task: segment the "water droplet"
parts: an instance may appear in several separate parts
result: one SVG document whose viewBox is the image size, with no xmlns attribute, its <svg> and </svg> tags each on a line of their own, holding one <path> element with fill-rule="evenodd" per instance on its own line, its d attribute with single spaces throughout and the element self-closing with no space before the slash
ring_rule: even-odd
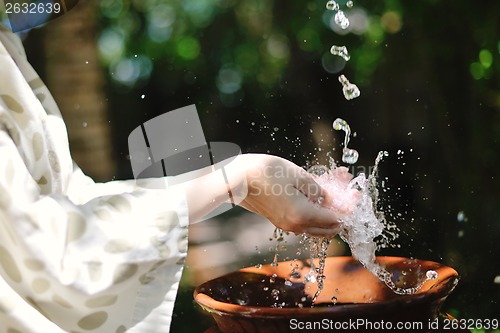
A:
<svg viewBox="0 0 500 333">
<path fill-rule="evenodd" d="M 269 289 L 269 287 L 264 287 L 263 289 L 264 291 L 268 291 Z"/>
<path fill-rule="evenodd" d="M 332 303 L 335 304 L 338 302 L 337 297 L 333 296 L 331 299 Z"/>
<path fill-rule="evenodd" d="M 239 298 L 238 297 L 237 302 L 239 305 L 243 305 L 243 306 L 248 304 L 249 303 L 249 299 L 248 296 L 243 296 L 243 298 Z"/>
<path fill-rule="evenodd" d="M 360 91 L 356 85 L 349 82 L 349 81 L 344 75 L 340 75 L 342 76 L 339 76 L 339 82 L 341 82 L 343 86 L 343 92 L 346 99 L 349 100 L 356 98 L 360 96 Z"/>
<path fill-rule="evenodd" d="M 352 149 L 344 148 L 343 150 L 342 161 L 345 163 L 352 164 L 356 163 L 359 157 L 359 153 L 356 150 Z"/>
<path fill-rule="evenodd" d="M 273 274 L 270 278 L 270 283 L 275 283 L 275 282 L 277 275 L 278 274 Z"/>
<path fill-rule="evenodd" d="M 347 122 L 344 120 L 340 118 L 337 118 L 333 123 L 333 129 L 338 130 L 342 130 L 345 132 L 350 134 L 350 128 Z"/>
<path fill-rule="evenodd" d="M 308 172 L 315 175 L 320 176 L 329 172 L 329 168 L 323 165 L 315 165 L 308 169 Z"/>
<path fill-rule="evenodd" d="M 429 270 L 426 272 L 426 276 L 427 280 L 436 280 L 438 277 L 438 273 L 436 271 L 432 270 Z"/>
<path fill-rule="evenodd" d="M 352 8 L 354 4 L 353 1 L 349 0 L 350 1 L 347 1 L 346 5 L 348 8 Z"/>
<path fill-rule="evenodd" d="M 338 11 L 335 15 L 335 17 L 334 19 L 336 24 L 342 29 L 346 29 L 348 28 L 350 23 L 348 18 L 345 15 L 343 11 L 339 10 Z"/>
<path fill-rule="evenodd" d="M 294 284 L 289 280 L 286 280 L 285 283 L 285 285 L 290 287 Z"/>
<path fill-rule="evenodd" d="M 88 125 L 88 123 L 87 122 L 83 122 L 82 125 L 82 127 L 86 128 Z"/>
<path fill-rule="evenodd" d="M 460 222 L 467 222 L 468 219 L 467 218 L 464 212 L 465 211 L 459 211 L 457 214 L 457 221 Z"/>
<path fill-rule="evenodd" d="M 341 46 L 333 45 L 330 50 L 331 54 L 341 56 L 345 61 L 349 61 L 350 59 L 350 54 L 349 54 L 347 49 L 346 46 Z"/>
<path fill-rule="evenodd" d="M 339 8 L 339 6 L 335 1 L 331 0 L 326 3 L 326 9 L 328 10 L 337 11 Z"/>
<path fill-rule="evenodd" d="M 500 275 L 497 275 L 494 279 L 494 283 L 496 284 L 500 284 Z"/>
<path fill-rule="evenodd" d="M 349 126 L 346 121 L 338 117 L 333 123 L 333 128 L 336 130 L 343 130 L 345 133 L 344 145 L 342 159 L 344 163 L 352 164 L 356 163 L 359 157 L 359 153 L 356 150 L 348 148 L 348 142 L 349 144 L 351 130 Z M 342 74 L 341 79 L 343 80 L 347 80 Z"/>
<path fill-rule="evenodd" d="M 141 99 L 144 99 L 145 98 L 145 94 L 143 94 L 142 96 L 141 94 Z"/>
<path fill-rule="evenodd" d="M 279 129 L 278 127 L 274 127 L 274 131 L 276 132 L 280 130 Z"/>
<path fill-rule="evenodd" d="M 261 269 L 263 265 L 261 264 L 257 264 L 255 267 L 259 269 Z"/>
<path fill-rule="evenodd" d="M 280 291 L 277 289 L 273 289 L 271 292 L 271 296 L 276 300 L 280 299 L 279 298 Z"/>
</svg>

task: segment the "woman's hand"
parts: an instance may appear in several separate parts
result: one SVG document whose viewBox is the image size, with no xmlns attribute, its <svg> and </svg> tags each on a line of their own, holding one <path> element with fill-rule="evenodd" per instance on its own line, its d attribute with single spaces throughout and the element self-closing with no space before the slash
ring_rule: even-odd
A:
<svg viewBox="0 0 500 333">
<path fill-rule="evenodd" d="M 335 211 L 339 215 L 342 217 L 352 214 L 360 197 L 360 191 L 350 186 L 349 185 L 353 177 L 353 175 L 349 173 L 347 167 L 337 167 L 328 173 L 318 176 L 314 176 L 315 180 L 323 189 L 327 194 L 324 202 L 324 206 Z"/>
<path fill-rule="evenodd" d="M 243 166 L 246 171 L 246 180 L 248 188 L 248 193 L 246 197 L 239 205 L 268 219 L 279 228 L 299 234 L 304 233 L 312 235 L 334 237 L 340 230 L 339 220 L 342 214 L 330 209 L 326 208 L 325 203 L 334 201 L 330 194 L 325 191 L 314 179 L 312 175 L 290 161 L 271 155 L 247 154 L 242 156 Z M 348 180 L 344 172 L 338 175 L 344 180 Z"/>
</svg>

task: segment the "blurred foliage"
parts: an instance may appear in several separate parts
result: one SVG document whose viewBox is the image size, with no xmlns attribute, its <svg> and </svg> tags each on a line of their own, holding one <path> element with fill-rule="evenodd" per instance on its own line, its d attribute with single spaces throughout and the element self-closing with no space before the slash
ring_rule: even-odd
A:
<svg viewBox="0 0 500 333">
<path fill-rule="evenodd" d="M 231 94 L 241 89 L 244 84 L 266 90 L 280 83 L 290 61 L 292 50 L 299 49 L 316 56 L 328 53 L 333 32 L 344 35 L 352 31 L 355 36 L 345 36 L 353 50 L 352 61 L 359 82 L 366 82 L 381 60 L 384 40 L 387 34 L 397 33 L 401 29 L 402 11 L 398 1 L 387 1 L 377 12 L 384 12 L 382 16 L 370 16 L 361 5 L 350 11 L 351 25 L 346 31 L 338 28 L 334 22 L 334 11 L 325 11 L 324 5 L 316 1 L 291 3 L 282 1 L 253 0 L 249 1 L 221 0 L 145 0 L 102 0 L 100 4 L 103 28 L 99 40 L 99 48 L 102 60 L 109 68 L 111 77 L 118 86 L 139 87 L 151 77 L 153 63 L 167 61 L 170 65 L 170 71 L 194 71 L 200 76 L 209 75 L 216 77 L 218 90 L 224 94 Z"/>
<path fill-rule="evenodd" d="M 102 0 L 100 4 L 101 28 L 98 43 L 101 58 L 108 71 L 112 122 L 114 126 L 115 142 L 122 166 L 120 177 L 130 177 L 125 136 L 141 122 L 177 107 L 195 103 L 199 109 L 207 138 L 235 142 L 245 151 L 257 151 L 278 154 L 303 165 L 320 153 L 318 146 L 324 136 L 317 130 L 320 125 L 329 126 L 337 116 L 346 119 L 357 134 L 352 143 L 361 154 L 359 165 L 370 166 L 378 150 L 387 149 L 392 155 L 382 164 L 381 173 L 391 185 L 385 194 L 384 207 L 401 228 L 400 247 L 383 254 L 412 256 L 444 262 L 460 271 L 462 281 L 445 304 L 444 310 L 459 318 L 498 318 L 500 286 L 492 281 L 500 274 L 498 235 L 500 231 L 500 180 L 496 177 L 500 154 L 500 2 L 469 5 L 449 0 L 404 1 L 400 0 L 355 1 L 352 9 L 346 12 L 352 23 L 346 31 L 338 29 L 333 20 L 333 13 L 325 9 L 325 1 L 241 0 Z M 176 309 L 177 331 L 192 332 L 197 323 L 186 326 L 186 319 L 195 312 L 190 288 L 181 291 Z M 361 97 L 353 101 L 344 100 L 337 77 L 341 72 L 362 89 Z M 351 55 L 349 63 L 329 53 L 330 46 L 347 45 Z M 332 133 L 325 149 L 334 149 L 339 139 Z M 457 219 L 461 211 L 467 218 Z M 395 153 L 399 150 L 406 152 L 404 156 Z"/>
</svg>

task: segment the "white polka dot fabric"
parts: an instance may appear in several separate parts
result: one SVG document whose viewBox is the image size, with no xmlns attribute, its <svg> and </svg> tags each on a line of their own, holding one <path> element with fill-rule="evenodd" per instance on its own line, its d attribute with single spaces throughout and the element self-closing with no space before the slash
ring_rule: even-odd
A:
<svg viewBox="0 0 500 333">
<path fill-rule="evenodd" d="M 96 184 L 74 165 L 70 155 L 66 129 L 56 104 L 45 86 L 27 61 L 21 43 L 15 35 L 0 25 L 0 333 L 31 332 L 35 333 L 78 332 L 168 332 L 176 294 L 187 250 L 187 236 L 188 214 L 185 195 L 167 190 L 147 190 L 137 187 L 134 180 Z"/>
</svg>

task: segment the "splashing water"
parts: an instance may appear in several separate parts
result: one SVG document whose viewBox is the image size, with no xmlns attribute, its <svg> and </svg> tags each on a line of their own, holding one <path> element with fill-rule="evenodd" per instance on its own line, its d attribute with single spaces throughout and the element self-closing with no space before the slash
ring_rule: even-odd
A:
<svg viewBox="0 0 500 333">
<path fill-rule="evenodd" d="M 360 91 L 358 87 L 354 84 L 350 83 L 348 79 L 343 75 L 339 75 L 339 81 L 343 86 L 343 91 L 344 95 L 347 100 L 351 100 L 360 96 Z"/>
<path fill-rule="evenodd" d="M 344 145 L 342 159 L 343 163 L 353 164 L 357 162 L 359 154 L 356 150 L 348 148 L 348 144 L 350 140 L 351 131 L 350 127 L 346 121 L 338 117 L 333 123 L 333 129 L 337 130 L 341 130 L 345 132 Z"/>
<path fill-rule="evenodd" d="M 346 5 L 348 8 L 352 8 L 354 5 L 353 1 L 349 0 L 350 1 L 347 1 Z"/>
<path fill-rule="evenodd" d="M 348 18 L 345 15 L 343 11 L 339 9 L 335 15 L 334 20 L 337 25 L 342 29 L 344 29 L 344 30 L 348 28 L 350 23 Z"/>
<path fill-rule="evenodd" d="M 326 264 L 327 252 L 329 246 L 332 240 L 324 237 L 311 237 L 306 235 L 302 235 L 302 239 L 301 243 L 305 244 L 305 248 L 309 250 L 310 256 L 311 270 L 305 277 L 306 282 L 317 282 L 317 290 L 314 295 L 312 299 L 312 303 L 314 303 L 322 291 L 324 284 L 324 280 L 326 277 L 324 274 L 324 269 Z M 318 258 L 318 267 L 314 263 L 314 259 Z"/>
<path fill-rule="evenodd" d="M 339 46 L 333 45 L 330 50 L 331 54 L 340 56 L 341 57 L 346 61 L 349 61 L 350 59 L 350 54 L 349 54 L 347 49 L 346 46 Z"/>
<path fill-rule="evenodd" d="M 347 243 L 351 251 L 352 256 L 396 294 L 407 295 L 417 293 L 427 281 L 438 279 L 438 272 L 431 270 L 427 271 L 423 280 L 415 286 L 407 288 L 398 287 L 392 279 L 392 274 L 376 262 L 376 252 L 379 248 L 388 247 L 391 241 L 398 237 L 396 226 L 385 219 L 384 213 L 377 209 L 379 198 L 377 183 L 378 166 L 384 157 L 388 156 L 388 152 L 382 150 L 377 156 L 371 174 L 367 176 L 361 173 L 353 179 L 346 167 L 337 167 L 333 159 L 329 168 L 322 165 L 315 165 L 308 170 L 315 178 L 317 182 L 329 195 L 323 205 L 335 211 L 337 215 L 341 216 L 341 230 L 339 234 L 342 240 Z M 317 289 L 312 299 L 313 306 L 323 289 L 325 276 L 324 271 L 326 263 L 327 251 L 332 239 L 321 237 L 316 237 L 303 234 L 300 243 L 304 245 L 304 250 L 309 251 L 311 268 L 304 278 L 304 283 L 317 283 Z M 350 135 L 350 126 L 343 120 L 339 118 L 334 121 L 334 129 L 346 131 L 346 136 Z M 277 240 L 283 240 L 283 233 L 282 229 L 276 229 L 273 236 Z M 291 277 L 300 278 L 300 273 L 297 277 L 298 264 L 291 270 Z M 275 282 L 278 275 L 274 274 L 269 278 L 270 284 Z M 275 291 L 271 296 L 277 301 L 280 297 Z M 337 304 L 337 299 L 333 296 L 332 305 Z M 276 255 L 271 266 L 277 265 Z M 275 307 L 281 307 L 276 302 Z M 348 138 L 344 144 L 348 144 Z"/>
<path fill-rule="evenodd" d="M 384 214 L 377 209 L 378 199 L 377 179 L 378 166 L 384 156 L 388 156 L 388 152 L 379 152 L 372 173 L 367 177 L 362 173 L 352 179 L 346 168 L 340 167 L 334 167 L 328 172 L 316 177 L 317 182 L 330 194 L 329 202 L 324 202 L 327 206 L 341 216 L 341 230 L 339 234 L 342 240 L 349 245 L 353 257 L 359 261 L 366 269 L 376 276 L 394 292 L 403 295 L 416 293 L 426 281 L 437 279 L 437 271 L 427 271 L 425 280 L 410 288 L 399 288 L 392 280 L 392 274 L 376 262 L 376 250 L 381 247 L 386 247 L 391 239 L 397 238 L 397 234 L 390 231 L 396 228 L 386 220 Z M 381 244 L 377 244 L 376 238 Z"/>
</svg>

